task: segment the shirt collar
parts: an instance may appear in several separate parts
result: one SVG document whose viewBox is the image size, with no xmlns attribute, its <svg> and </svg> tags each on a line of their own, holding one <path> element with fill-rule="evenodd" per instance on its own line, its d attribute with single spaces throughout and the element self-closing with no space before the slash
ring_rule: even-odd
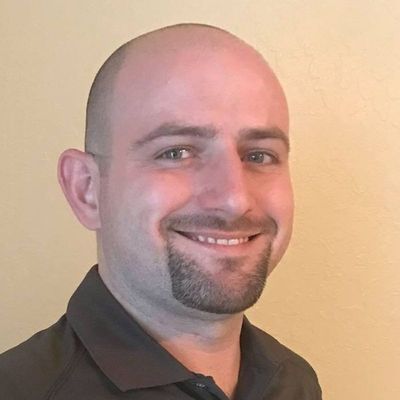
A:
<svg viewBox="0 0 400 400">
<path fill-rule="evenodd" d="M 271 382 L 285 356 L 281 349 L 283 347 L 272 337 L 251 324 L 245 316 L 242 327 L 240 342 L 241 344 L 241 363 L 237 388 L 236 387 L 235 399 L 241 400 L 246 399 L 264 398 L 263 394 Z"/>
<path fill-rule="evenodd" d="M 69 301 L 67 312 L 67 318 L 75 332 L 95 362 L 105 375 L 122 391 L 127 391 L 133 389 L 140 389 L 176 383 L 197 377 L 185 367 L 143 330 L 140 326 L 125 310 L 109 291 L 103 282 L 98 272 L 97 266 L 93 266 L 88 273 Z M 276 340 L 255 327 L 245 317 L 241 334 L 241 347 L 242 355 L 239 386 L 248 388 L 247 381 L 252 381 L 252 386 L 257 381 L 264 384 L 277 371 L 280 355 L 270 351 L 275 347 L 268 342 Z M 257 379 L 261 374 L 264 379 Z"/>
<path fill-rule="evenodd" d="M 112 295 L 102 281 L 95 266 L 90 270 L 81 284 L 70 299 L 67 311 L 67 318 L 79 338 L 98 366 L 109 379 L 122 391 L 170 384 L 193 378 L 195 376 L 143 330 Z"/>
<path fill-rule="evenodd" d="M 250 367 L 262 370 L 275 370 L 277 366 L 281 363 L 282 359 L 281 345 L 274 338 L 263 331 L 252 325 L 246 317 L 244 317 L 241 333 L 241 338 L 240 338 L 242 362 L 246 367 Z"/>
</svg>

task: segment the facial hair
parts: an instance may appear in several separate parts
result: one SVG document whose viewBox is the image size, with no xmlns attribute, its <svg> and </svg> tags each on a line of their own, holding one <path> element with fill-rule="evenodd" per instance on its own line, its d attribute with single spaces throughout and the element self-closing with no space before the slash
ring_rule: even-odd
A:
<svg viewBox="0 0 400 400">
<path fill-rule="evenodd" d="M 272 246 L 272 240 L 267 241 L 264 248 L 258 255 L 250 268 L 243 269 L 242 264 L 250 262 L 244 257 L 233 258 L 229 257 L 219 258 L 214 261 L 219 265 L 220 271 L 215 273 L 209 271 L 201 265 L 201 261 L 197 261 L 188 254 L 177 249 L 172 242 L 167 240 L 167 259 L 173 297 L 185 306 L 202 311 L 218 314 L 232 314 L 241 312 L 254 305 L 261 295 L 267 278 Z M 229 223 L 218 217 L 190 215 L 170 218 L 165 225 L 169 229 L 176 231 L 200 231 L 205 228 L 220 229 L 227 232 L 237 230 L 259 231 L 273 239 L 277 232 L 277 224 L 272 218 L 257 221 L 244 217 Z"/>
<path fill-rule="evenodd" d="M 167 249 L 168 255 L 168 265 L 172 288 L 173 297 L 187 307 L 215 314 L 232 314 L 241 312 L 255 304 L 262 294 L 266 282 L 271 249 L 270 243 L 258 257 L 250 271 L 241 270 L 241 260 L 233 260 L 229 258 L 220 259 L 215 262 L 223 265 L 222 270 L 233 275 L 233 279 L 218 279 L 211 273 L 207 271 L 197 262 L 170 245 Z"/>
</svg>

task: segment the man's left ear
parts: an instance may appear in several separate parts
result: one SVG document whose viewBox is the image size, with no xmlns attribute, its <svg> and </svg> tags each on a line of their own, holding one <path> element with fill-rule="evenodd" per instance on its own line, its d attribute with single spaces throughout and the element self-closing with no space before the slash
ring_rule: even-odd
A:
<svg viewBox="0 0 400 400">
<path fill-rule="evenodd" d="M 92 155 L 86 153 L 75 149 L 69 149 L 60 154 L 58 165 L 58 180 L 61 186 L 65 196 L 78 220 L 87 228 L 91 230 L 96 230 L 100 228 L 100 221 L 98 197 L 99 189 L 99 169 Z"/>
</svg>

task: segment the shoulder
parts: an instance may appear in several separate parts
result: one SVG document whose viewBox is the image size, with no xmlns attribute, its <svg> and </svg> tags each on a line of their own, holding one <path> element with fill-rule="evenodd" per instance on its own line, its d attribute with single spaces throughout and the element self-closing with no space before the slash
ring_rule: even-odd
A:
<svg viewBox="0 0 400 400">
<path fill-rule="evenodd" d="M 39 332 L 26 341 L 0 355 L 0 398 L 6 398 L 9 400 L 20 400 L 24 399 L 35 400 L 43 400 L 50 393 L 82 352 L 83 348 L 73 332 L 64 316 L 55 324 L 47 329 Z"/>
<path fill-rule="evenodd" d="M 257 344 L 263 351 L 262 353 L 266 354 L 271 361 L 276 364 L 281 364 L 290 363 L 297 366 L 299 368 L 314 374 L 316 374 L 311 366 L 306 360 L 296 353 L 281 343 L 276 339 L 272 336 L 264 331 L 252 325 L 253 336 Z"/>
<path fill-rule="evenodd" d="M 283 394 L 275 398 L 280 399 L 294 398 L 298 399 L 317 400 L 322 399 L 321 390 L 316 373 L 310 364 L 302 357 L 284 345 L 267 333 L 256 327 L 252 326 L 253 338 L 259 350 L 258 355 L 264 358 L 268 358 L 269 362 L 273 363 L 275 372 L 271 378 L 270 387 L 269 391 Z"/>
</svg>

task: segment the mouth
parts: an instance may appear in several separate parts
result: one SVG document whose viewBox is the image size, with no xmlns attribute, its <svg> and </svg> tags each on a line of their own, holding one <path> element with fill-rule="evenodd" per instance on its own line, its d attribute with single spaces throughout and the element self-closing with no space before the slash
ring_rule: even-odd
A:
<svg viewBox="0 0 400 400">
<path fill-rule="evenodd" d="M 201 244 L 216 246 L 227 246 L 229 247 L 242 245 L 248 242 L 253 240 L 260 235 L 260 233 L 252 234 L 218 234 L 201 233 L 201 234 L 191 232 L 175 231 L 177 233 L 193 241 L 203 243 Z"/>
</svg>

